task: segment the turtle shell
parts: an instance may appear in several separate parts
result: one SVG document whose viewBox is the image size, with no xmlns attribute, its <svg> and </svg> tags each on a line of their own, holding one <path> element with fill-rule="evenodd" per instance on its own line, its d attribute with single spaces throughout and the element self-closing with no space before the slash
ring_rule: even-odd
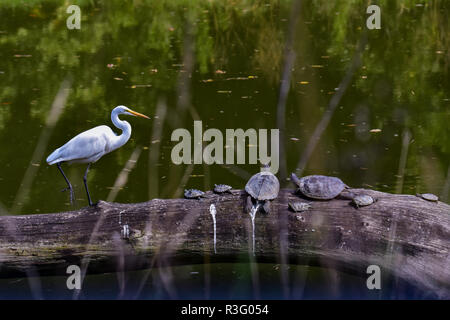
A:
<svg viewBox="0 0 450 320">
<path fill-rule="evenodd" d="M 327 200 L 335 198 L 338 195 L 345 189 L 346 185 L 339 178 L 335 177 L 326 176 L 318 175 L 309 175 L 311 176 L 306 176 L 299 179 L 298 184 L 301 193 L 310 198 L 316 199 Z"/>
<path fill-rule="evenodd" d="M 232 188 L 231 186 L 223 184 L 216 184 L 214 188 L 214 192 L 218 193 L 222 193 L 229 192 Z"/>
<path fill-rule="evenodd" d="M 280 185 L 277 177 L 270 172 L 266 171 L 262 171 L 252 176 L 246 184 L 245 189 L 248 194 L 255 199 L 260 200 L 271 200 L 275 199 L 278 195 L 280 189 Z"/>
<path fill-rule="evenodd" d="M 367 206 L 373 204 L 375 201 L 371 196 L 364 194 L 360 195 L 358 195 L 353 198 L 353 203 L 357 206 Z"/>
<path fill-rule="evenodd" d="M 428 201 L 437 202 L 439 199 L 439 197 L 433 194 L 429 193 L 426 193 L 422 194 L 418 194 L 416 195 Z"/>
<path fill-rule="evenodd" d="M 300 212 L 308 210 L 311 208 L 311 205 L 305 202 L 289 202 L 288 204 L 289 208 L 295 212 Z"/>
<path fill-rule="evenodd" d="M 191 199 L 192 198 L 198 198 L 204 196 L 204 192 L 196 189 L 188 189 L 184 191 L 184 194 L 185 198 Z"/>
</svg>

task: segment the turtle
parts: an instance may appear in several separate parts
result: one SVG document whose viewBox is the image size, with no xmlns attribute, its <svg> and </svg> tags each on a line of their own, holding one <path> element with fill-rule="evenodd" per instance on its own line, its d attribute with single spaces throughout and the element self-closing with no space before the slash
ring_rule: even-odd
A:
<svg viewBox="0 0 450 320">
<path fill-rule="evenodd" d="M 366 194 L 358 194 L 353 197 L 352 202 L 355 206 L 357 208 L 370 205 L 377 201 L 377 199 L 375 199 L 372 197 Z"/>
<path fill-rule="evenodd" d="M 223 193 L 231 193 L 231 191 L 232 187 L 228 185 L 224 184 L 215 184 L 214 187 L 213 191 L 220 194 Z"/>
<path fill-rule="evenodd" d="M 434 202 L 438 202 L 439 198 L 439 197 L 435 195 L 430 193 L 426 193 L 422 194 L 417 193 L 416 196 L 428 201 Z"/>
<path fill-rule="evenodd" d="M 311 208 L 311 205 L 305 202 L 289 202 L 288 205 L 291 210 L 295 212 L 300 212 L 308 210 Z"/>
<path fill-rule="evenodd" d="M 200 198 L 205 196 L 205 194 L 203 191 L 195 189 L 186 189 L 184 192 L 184 197 L 188 199 L 200 199 Z"/>
<path fill-rule="evenodd" d="M 327 176 L 319 175 L 313 175 L 302 177 L 300 180 L 293 172 L 291 175 L 291 180 L 299 187 L 299 191 L 304 195 L 309 198 L 323 200 L 329 200 L 334 198 L 340 194 L 344 189 L 348 187 L 342 180 L 336 177 Z"/>
<path fill-rule="evenodd" d="M 351 204 L 355 206 L 357 208 L 370 205 L 379 200 L 371 196 L 367 194 L 363 193 L 355 193 L 350 191 L 344 190 L 339 194 L 339 198 L 351 200 Z"/>
<path fill-rule="evenodd" d="M 245 187 L 245 190 L 248 194 L 246 206 L 246 210 L 250 213 L 250 211 L 255 207 L 257 212 L 261 205 L 265 213 L 270 213 L 270 200 L 275 199 L 278 195 L 280 188 L 280 184 L 276 176 L 269 171 L 269 165 L 263 165 L 260 172 L 252 176 L 247 183 Z"/>
</svg>

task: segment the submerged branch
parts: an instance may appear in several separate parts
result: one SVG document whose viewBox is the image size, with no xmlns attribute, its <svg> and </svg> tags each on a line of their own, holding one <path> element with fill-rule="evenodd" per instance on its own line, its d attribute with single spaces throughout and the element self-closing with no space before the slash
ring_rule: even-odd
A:
<svg viewBox="0 0 450 320">
<path fill-rule="evenodd" d="M 254 257 L 249 254 L 250 239 L 252 235 L 251 218 L 243 211 L 246 195 L 243 190 L 233 190 L 231 194 L 217 195 L 210 192 L 202 200 L 174 199 L 155 199 L 144 203 L 128 204 L 111 203 L 100 201 L 97 205 L 70 212 L 21 216 L 0 216 L 0 277 L 11 277 L 32 271 L 39 274 L 64 274 L 68 266 L 89 260 L 88 273 L 120 271 L 158 266 L 203 263 L 206 256 L 212 262 L 230 262 L 246 260 L 280 263 L 280 252 L 286 252 L 288 263 L 296 264 L 317 265 L 339 269 L 367 278 L 366 270 L 369 265 L 377 264 L 382 271 L 444 297 L 450 297 L 450 206 L 441 202 L 433 203 L 411 195 L 396 195 L 369 190 L 364 192 L 378 199 L 373 205 L 357 209 L 349 204 L 349 200 L 314 201 L 302 199 L 291 190 L 285 188 L 272 203 L 271 214 L 257 213 L 255 221 L 255 240 Z M 288 209 L 288 201 L 309 201 L 312 207 L 307 212 L 295 213 Z M 214 253 L 214 226 L 210 210 L 212 203 L 216 209 L 216 253 Z M 353 188 L 353 193 L 364 190 Z M 393 225 L 396 233 L 389 232 Z"/>
</svg>

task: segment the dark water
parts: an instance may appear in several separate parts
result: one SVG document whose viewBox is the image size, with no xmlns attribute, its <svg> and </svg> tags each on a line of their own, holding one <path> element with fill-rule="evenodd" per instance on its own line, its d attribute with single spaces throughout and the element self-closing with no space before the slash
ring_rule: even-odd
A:
<svg viewBox="0 0 450 320">
<path fill-rule="evenodd" d="M 131 118 L 132 137 L 126 145 L 93 164 L 88 180 L 94 200 L 107 199 L 123 202 L 140 202 L 155 198 L 180 197 L 185 186 L 209 190 L 215 183 L 226 183 L 242 189 L 249 174 L 258 171 L 258 165 L 176 165 L 170 160 L 173 143 L 170 136 L 175 128 L 186 128 L 193 134 L 193 119 L 202 120 L 204 128 L 231 129 L 282 129 L 279 178 L 297 169 L 315 129 L 325 114 L 331 99 L 352 62 L 357 45 L 367 35 L 367 43 L 362 52 L 362 63 L 354 72 L 350 83 L 305 165 L 303 174 L 323 174 L 340 176 L 348 185 L 396 193 L 433 192 L 446 202 L 449 196 L 450 132 L 448 125 L 450 118 L 449 44 L 450 40 L 449 5 L 446 1 L 418 2 L 391 1 L 382 6 L 382 29 L 368 31 L 365 26 L 367 5 L 365 1 L 304 1 L 298 15 L 290 1 L 245 2 L 213 2 L 141 1 L 137 3 L 117 1 L 81 1 L 81 30 L 68 30 L 66 7 L 58 1 L 5 2 L 0 5 L 0 205 L 1 213 L 28 214 L 69 210 L 68 194 L 58 192 L 66 185 L 57 169 L 44 163 L 47 155 L 78 133 L 100 124 L 110 125 L 110 111 L 120 103 L 150 116 L 151 120 Z M 84 165 L 64 166 L 66 174 L 74 184 L 78 208 L 86 204 L 82 181 Z M 134 151 L 135 168 L 128 172 L 127 182 L 114 197 L 110 194 L 118 175 L 127 163 Z M 284 123 L 277 121 L 277 107 L 286 69 L 289 76 Z M 53 101 L 68 88 L 67 100 L 58 114 Z M 286 43 L 294 54 L 290 68 L 285 68 L 287 59 Z"/>
<path fill-rule="evenodd" d="M 176 267 L 162 271 L 158 269 L 132 272 L 95 275 L 88 276 L 83 283 L 81 291 L 68 290 L 66 284 L 67 277 L 55 277 L 0 279 L 0 299 L 197 299 L 269 299 L 269 300 L 286 298 L 293 299 L 436 299 L 434 293 L 421 290 L 404 282 L 394 280 L 387 275 L 383 276 L 381 290 L 367 290 L 366 280 L 348 274 L 315 267 L 287 266 L 287 274 L 290 279 L 288 287 L 282 286 L 280 281 L 281 271 L 281 265 L 261 264 L 256 265 L 258 282 L 252 281 L 252 272 L 250 264 L 210 264 Z M 161 280 L 166 276 L 168 271 L 173 277 L 170 283 Z"/>
</svg>

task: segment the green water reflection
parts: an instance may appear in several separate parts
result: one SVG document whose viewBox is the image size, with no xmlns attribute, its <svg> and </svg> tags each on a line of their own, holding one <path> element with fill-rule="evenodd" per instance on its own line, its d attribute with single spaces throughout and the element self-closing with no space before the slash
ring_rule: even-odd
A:
<svg viewBox="0 0 450 320">
<path fill-rule="evenodd" d="M 170 141 L 171 132 L 179 126 L 192 130 L 194 117 L 202 119 L 204 127 L 222 129 L 231 128 L 277 128 L 276 114 L 287 33 L 292 32 L 295 55 L 286 107 L 285 152 L 281 156 L 288 172 L 295 170 L 299 159 L 310 137 L 347 69 L 365 26 L 366 1 L 304 1 L 295 29 L 289 30 L 292 4 L 288 1 L 249 2 L 171 1 L 79 1 L 82 13 L 81 30 L 67 30 L 65 6 L 58 1 L 31 1 L 27 2 L 2 2 L 0 28 L 0 138 L 2 149 L 0 161 L 0 200 L 4 212 L 12 208 L 21 188 L 27 188 L 14 214 L 52 212 L 69 209 L 68 195 L 58 193 L 65 183 L 56 168 L 47 166 L 44 159 L 54 149 L 79 132 L 100 124 L 110 124 L 110 110 L 121 103 L 154 117 L 158 101 L 165 101 L 166 116 L 160 123 L 161 136 L 154 129 L 158 122 L 129 119 L 133 127 L 132 139 L 124 147 L 103 158 L 93 166 L 89 181 L 94 199 L 106 199 L 119 173 L 137 146 L 143 147 L 126 185 L 117 195 L 116 202 L 143 202 L 153 197 L 168 198 L 179 196 L 187 166 L 173 164 L 169 156 L 174 143 Z M 368 41 L 363 54 L 362 63 L 307 164 L 305 173 L 338 175 L 351 186 L 369 186 L 382 191 L 409 193 L 424 191 L 439 194 L 444 200 L 448 199 L 448 171 L 450 155 L 449 113 L 449 4 L 444 1 L 428 2 L 424 5 L 417 1 L 382 1 L 382 29 L 367 32 Z M 245 177 L 219 165 L 195 165 L 186 182 L 187 186 L 208 189 L 215 183 L 228 183 L 239 189 L 245 184 Z M 52 103 L 64 79 L 71 79 L 71 89 L 64 109 L 44 147 L 43 156 L 35 163 L 30 163 L 37 144 L 45 129 Z M 73 165 L 65 171 L 76 186 L 78 206 L 86 205 L 81 179 L 84 167 Z M 31 167 L 30 184 L 22 186 L 27 167 Z M 257 165 L 239 165 L 240 169 L 252 172 L 258 171 Z M 402 143 L 405 132 L 410 132 L 409 148 Z M 405 152 L 404 171 L 401 159 L 402 147 Z"/>
</svg>

